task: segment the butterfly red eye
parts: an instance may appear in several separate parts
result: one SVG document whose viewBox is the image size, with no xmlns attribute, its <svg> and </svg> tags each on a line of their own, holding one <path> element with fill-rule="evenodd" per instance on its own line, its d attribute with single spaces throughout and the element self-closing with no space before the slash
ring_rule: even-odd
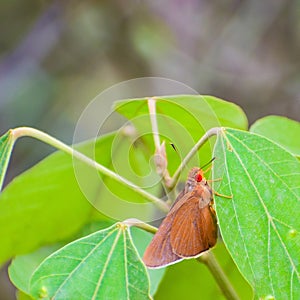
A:
<svg viewBox="0 0 300 300">
<path fill-rule="evenodd" d="M 197 173 L 195 177 L 195 178 L 197 182 L 201 182 L 203 178 L 201 174 L 199 173 Z"/>
</svg>

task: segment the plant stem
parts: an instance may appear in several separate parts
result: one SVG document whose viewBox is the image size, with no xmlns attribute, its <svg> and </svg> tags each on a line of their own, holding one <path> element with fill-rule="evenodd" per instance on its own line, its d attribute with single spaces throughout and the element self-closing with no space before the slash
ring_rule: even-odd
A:
<svg viewBox="0 0 300 300">
<path fill-rule="evenodd" d="M 101 172 L 103 174 L 117 181 L 118 182 L 127 186 L 145 198 L 149 201 L 153 203 L 164 212 L 169 212 L 169 206 L 163 201 L 142 189 L 128 180 L 115 173 L 107 168 L 69 146 L 60 141 L 53 137 L 43 132 L 33 128 L 27 127 L 20 127 L 11 130 L 12 134 L 15 141 L 21 137 L 27 136 L 35 138 L 65 152 L 70 155 Z"/>
<path fill-rule="evenodd" d="M 140 220 L 133 218 L 129 219 L 127 219 L 124 221 L 122 223 L 128 226 L 134 226 L 142 229 L 146 231 L 154 234 L 156 233 L 158 229 L 157 228 L 146 223 Z"/>
<path fill-rule="evenodd" d="M 199 140 L 185 157 L 182 161 L 180 165 L 177 169 L 170 181 L 168 187 L 168 188 L 172 189 L 175 185 L 183 169 L 189 161 L 199 149 L 208 139 L 214 135 L 216 135 L 223 129 L 219 127 L 214 127 L 207 131 Z"/>
<path fill-rule="evenodd" d="M 149 98 L 147 102 L 148 104 L 149 115 L 151 124 L 153 137 L 154 141 L 155 149 L 158 149 L 160 146 L 160 142 L 158 126 L 156 116 L 156 102 L 155 98 L 151 97 L 153 98 Z"/>
<path fill-rule="evenodd" d="M 232 300 L 239 300 L 239 298 L 231 284 L 222 269 L 215 257 L 210 251 L 208 251 L 197 258 L 198 261 L 205 264 L 208 268 L 214 277 L 219 287 L 226 298 Z"/>
<path fill-rule="evenodd" d="M 155 150 L 155 162 L 157 173 L 162 176 L 163 180 L 163 186 L 165 190 L 167 195 L 169 194 L 170 190 L 168 187 L 168 182 L 171 180 L 167 167 L 168 164 L 167 157 L 165 146 L 165 142 L 164 140 L 161 144 L 160 140 L 156 110 L 156 99 L 157 98 L 153 97 L 148 99 L 147 104 L 148 102 L 148 107 L 150 120 L 154 142 Z"/>
</svg>

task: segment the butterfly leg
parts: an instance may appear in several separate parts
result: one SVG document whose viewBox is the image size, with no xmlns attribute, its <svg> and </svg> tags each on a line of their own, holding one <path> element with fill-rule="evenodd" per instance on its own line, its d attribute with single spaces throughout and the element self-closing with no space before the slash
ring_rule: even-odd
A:
<svg viewBox="0 0 300 300">
<path fill-rule="evenodd" d="M 221 194 L 213 190 L 214 195 L 225 198 L 231 199 L 233 198 L 232 194 L 231 196 L 226 196 L 228 195 Z M 215 179 L 207 180 L 207 182 L 212 182 L 221 181 L 222 179 L 223 178 L 219 178 Z"/>
<path fill-rule="evenodd" d="M 223 178 L 219 178 L 215 179 L 210 179 L 206 181 L 208 182 L 212 182 L 221 181 L 222 179 Z"/>
<path fill-rule="evenodd" d="M 233 197 L 233 195 L 229 196 L 227 195 L 221 194 L 215 191 L 213 191 L 214 195 L 225 198 L 230 199 L 234 198 Z"/>
</svg>

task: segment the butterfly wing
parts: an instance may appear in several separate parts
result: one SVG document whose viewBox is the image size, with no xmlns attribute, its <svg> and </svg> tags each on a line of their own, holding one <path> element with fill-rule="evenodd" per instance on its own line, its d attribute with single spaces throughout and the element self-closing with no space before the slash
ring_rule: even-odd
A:
<svg viewBox="0 0 300 300">
<path fill-rule="evenodd" d="M 170 232 L 170 242 L 173 252 L 180 257 L 193 257 L 198 255 L 202 252 L 207 250 L 215 245 L 217 240 L 217 228 L 215 214 L 211 206 L 207 205 L 201 208 L 199 206 L 199 197 L 191 197 L 177 209 Z"/>
<path fill-rule="evenodd" d="M 157 232 L 154 236 L 151 242 L 144 253 L 143 260 L 146 266 L 152 268 L 156 268 L 165 266 L 182 259 L 177 254 L 173 253 L 170 241 L 170 234 L 171 228 L 175 214 L 168 214 L 166 218 L 164 219 Z"/>
<path fill-rule="evenodd" d="M 172 249 L 170 241 L 170 234 L 174 219 L 178 210 L 190 197 L 191 193 L 184 194 L 180 193 L 177 198 L 175 202 L 172 206 L 169 212 L 161 224 L 157 232 L 148 246 L 144 254 L 143 259 L 146 266 L 150 268 L 156 268 L 165 266 L 174 263 L 175 261 L 182 260 L 182 258 L 175 254 Z"/>
</svg>

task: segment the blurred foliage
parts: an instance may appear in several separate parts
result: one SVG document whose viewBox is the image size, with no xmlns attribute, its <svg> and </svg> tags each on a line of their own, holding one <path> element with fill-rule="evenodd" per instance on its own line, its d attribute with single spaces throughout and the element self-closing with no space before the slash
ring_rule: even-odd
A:
<svg viewBox="0 0 300 300">
<path fill-rule="evenodd" d="M 85 106 L 100 92 L 118 82 L 142 76 L 161 76 L 181 81 L 203 94 L 211 94 L 237 103 L 245 109 L 251 123 L 260 117 L 269 114 L 279 114 L 298 120 L 300 115 L 300 70 L 299 66 L 300 38 L 300 2 L 296 0 L 287 1 L 283 0 L 246 0 L 212 1 L 202 0 L 172 1 L 83 1 L 38 1 L 2 0 L 0 4 L 0 130 L 1 135 L 10 128 L 22 125 L 37 127 L 71 144 L 75 124 Z M 48 147 L 39 143 L 25 140 L 15 148 L 7 181 L 51 151 Z"/>
</svg>

